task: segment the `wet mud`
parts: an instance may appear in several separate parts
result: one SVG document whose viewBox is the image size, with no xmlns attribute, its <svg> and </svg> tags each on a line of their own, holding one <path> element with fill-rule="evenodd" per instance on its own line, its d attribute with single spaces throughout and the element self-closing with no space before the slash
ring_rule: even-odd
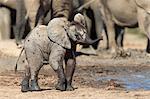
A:
<svg viewBox="0 0 150 99">
<path fill-rule="evenodd" d="M 99 50 L 98 55 L 82 55 L 77 56 L 77 66 L 75 72 L 75 74 L 73 80 L 73 85 L 78 88 L 81 87 L 88 87 L 102 89 L 112 90 L 116 89 L 121 90 L 150 90 L 150 58 L 144 51 L 140 50 L 132 50 L 130 49 L 131 56 L 129 57 L 120 57 L 113 59 L 111 54 L 106 52 L 105 53 L 100 51 Z M 56 73 L 55 73 L 49 65 L 45 65 L 40 72 L 39 78 L 39 82 L 41 86 L 46 87 L 53 89 L 55 89 L 54 87 L 57 81 Z M 7 86 L 20 86 L 20 84 L 23 74 L 23 70 L 19 70 L 16 75 L 13 70 L 9 71 L 5 71 L 1 73 L 0 74 L 0 85 Z M 13 61 L 11 58 L 6 59 L 9 60 L 9 63 L 15 65 L 13 64 L 14 60 L 18 57 L 15 57 Z"/>
</svg>

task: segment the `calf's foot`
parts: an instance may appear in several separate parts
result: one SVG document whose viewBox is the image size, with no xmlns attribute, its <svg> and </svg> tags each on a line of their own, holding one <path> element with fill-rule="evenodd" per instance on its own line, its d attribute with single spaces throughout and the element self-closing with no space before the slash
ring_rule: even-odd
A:
<svg viewBox="0 0 150 99">
<path fill-rule="evenodd" d="M 66 91 L 73 91 L 75 89 L 72 85 L 68 84 L 67 83 Z"/>
<path fill-rule="evenodd" d="M 21 83 L 21 92 L 26 92 L 30 90 L 29 85 L 29 80 L 26 78 L 25 77 Z"/>
<path fill-rule="evenodd" d="M 66 82 L 58 82 L 55 87 L 57 89 L 55 90 L 65 91 L 66 89 Z"/>
<path fill-rule="evenodd" d="M 38 84 L 37 80 L 31 80 L 30 92 L 31 91 L 41 91 L 41 89 Z"/>
</svg>

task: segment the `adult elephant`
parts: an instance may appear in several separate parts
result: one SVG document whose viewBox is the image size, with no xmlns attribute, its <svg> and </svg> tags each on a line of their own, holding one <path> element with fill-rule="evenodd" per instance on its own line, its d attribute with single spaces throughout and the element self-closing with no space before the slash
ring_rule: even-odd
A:
<svg viewBox="0 0 150 99">
<path fill-rule="evenodd" d="M 25 27 L 27 22 L 29 23 L 30 29 L 32 29 L 36 26 L 42 24 L 44 24 L 44 18 L 48 12 L 49 10 L 50 12 L 51 6 L 51 0 L 15 0 L 17 1 L 16 4 L 17 15 L 16 18 L 16 26 L 14 30 L 16 30 L 15 32 L 15 36 L 17 45 L 22 43 L 21 42 L 21 41 L 23 37 L 25 31 Z M 47 19 L 50 20 L 50 18 Z"/>
<path fill-rule="evenodd" d="M 138 25 L 146 34 L 147 32 L 148 39 L 147 52 L 150 52 L 149 42 L 150 36 L 150 0 L 100 0 L 101 4 L 101 11 L 106 27 L 108 33 L 109 43 L 109 48 L 111 48 L 113 52 L 123 52 L 123 47 L 122 49 L 123 44 L 117 44 L 116 40 L 119 40 L 116 37 L 115 33 L 120 33 L 121 35 L 117 37 L 122 37 L 124 33 L 124 28 L 127 27 L 134 27 Z"/>
<path fill-rule="evenodd" d="M 93 39 L 98 38 L 102 38 L 103 22 L 101 17 L 100 6 L 100 1 L 98 0 L 73 0 L 74 8 L 77 12 L 80 11 L 78 12 L 82 12 L 85 17 L 88 30 L 89 36 Z M 97 45 L 93 47 L 97 48 L 95 49 L 97 49 L 98 46 Z"/>
</svg>

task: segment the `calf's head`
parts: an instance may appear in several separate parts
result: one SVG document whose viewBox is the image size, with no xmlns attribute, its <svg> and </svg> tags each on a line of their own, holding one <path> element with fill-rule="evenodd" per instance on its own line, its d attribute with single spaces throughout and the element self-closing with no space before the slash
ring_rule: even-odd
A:
<svg viewBox="0 0 150 99">
<path fill-rule="evenodd" d="M 86 25 L 85 23 L 86 23 L 83 15 L 79 14 L 76 14 L 73 21 L 71 22 L 67 21 L 67 19 L 63 18 L 59 18 L 55 19 L 60 21 L 55 21 L 54 23 L 51 21 L 48 26 L 48 35 L 49 39 L 63 47 L 69 49 L 71 49 L 71 43 L 82 44 L 87 44 L 89 45 L 94 43 L 100 40 L 100 39 L 95 40 L 91 40 L 88 36 Z M 56 28 L 52 27 L 56 24 L 57 27 L 58 25 L 58 28 Z M 70 24 L 65 24 L 68 23 Z"/>
<path fill-rule="evenodd" d="M 84 16 L 80 14 L 76 14 L 74 18 L 74 19 L 73 23 L 72 21 L 67 31 L 69 38 L 73 40 L 75 42 L 81 44 L 89 44 L 87 45 L 93 44 L 101 39 L 93 40 L 91 40 L 88 35 L 87 31 L 86 24 Z"/>
</svg>

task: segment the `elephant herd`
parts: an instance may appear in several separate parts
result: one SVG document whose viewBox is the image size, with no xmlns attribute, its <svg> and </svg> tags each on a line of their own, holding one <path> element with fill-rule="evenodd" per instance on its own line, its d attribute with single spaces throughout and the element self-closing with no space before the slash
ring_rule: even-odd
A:
<svg viewBox="0 0 150 99">
<path fill-rule="evenodd" d="M 28 55 L 38 55 L 39 55 L 35 57 L 41 60 L 50 58 L 49 62 L 57 73 L 59 80 L 56 89 L 61 90 L 73 90 L 73 87 L 71 85 L 72 77 L 74 72 L 75 66 L 74 52 L 76 48 L 76 43 L 83 43 L 83 40 L 79 40 L 82 38 L 83 39 L 87 37 L 89 42 L 87 43 L 84 39 L 84 44 L 90 44 L 99 41 L 102 37 L 102 33 L 105 32 L 107 36 L 107 48 L 111 49 L 111 52 L 116 54 L 125 53 L 123 49 L 123 39 L 126 27 L 134 28 L 139 27 L 147 36 L 147 46 L 146 51 L 150 54 L 150 0 L 0 0 L 0 4 L 4 7 L 12 9 L 16 11 L 15 25 L 13 29 L 14 34 L 17 46 L 21 44 L 26 31 L 31 31 L 25 40 L 25 44 L 24 48 L 27 53 L 26 58 L 29 64 L 26 71 L 26 75 L 22 82 L 22 91 L 35 90 L 40 90 L 40 89 L 37 83 L 37 75 L 41 65 L 43 61 L 42 62 L 35 65 L 39 65 L 39 67 L 30 67 L 30 61 L 34 63 L 33 60 L 37 61 L 37 59 L 32 59 L 30 60 Z M 66 34 L 61 41 L 61 43 L 65 41 L 66 36 L 69 41 L 64 43 L 63 45 L 59 43 L 60 38 L 54 40 L 52 39 L 60 36 L 59 32 Z M 62 63 L 62 58 L 66 59 L 65 60 L 66 66 L 66 74 L 64 74 Z M 48 52 L 43 48 L 48 48 L 48 50 L 54 52 L 53 54 L 61 54 L 59 58 L 56 58 L 56 55 L 52 55 Z M 97 49 L 99 49 L 98 43 L 93 45 Z M 43 40 L 43 42 L 41 38 L 47 36 L 49 37 Z M 90 36 L 92 39 L 99 38 L 94 41 L 88 38 Z M 48 47 L 43 44 L 43 46 L 40 45 L 45 42 Z M 41 39 L 41 42 L 33 40 Z M 31 78 L 31 84 L 29 84 L 29 78 Z M 75 18 L 76 15 L 79 15 L 80 17 Z M 52 42 L 47 43 L 48 39 Z M 40 43 L 41 44 L 36 44 L 32 42 Z M 34 45 L 35 49 L 31 49 Z M 57 49 L 58 46 L 62 50 Z M 53 49 L 56 44 L 56 49 Z M 56 50 L 60 53 L 55 53 Z M 80 19 L 82 16 L 84 20 Z M 47 26 L 40 26 L 42 25 L 49 25 Z M 83 34 L 86 33 L 89 35 L 86 35 Z M 70 42 L 76 42 L 73 44 Z M 66 52 L 66 55 L 62 52 Z M 51 59 L 51 55 L 54 58 Z M 56 66 L 60 64 L 62 66 Z M 81 13 L 82 15 L 76 14 Z M 67 48 L 65 47 L 67 43 Z M 35 52 L 37 49 L 37 54 Z M 47 55 L 46 56 L 41 56 L 42 55 Z M 70 25 L 65 24 L 69 23 Z M 80 20 L 79 22 L 76 20 Z M 59 24 L 58 19 L 60 22 Z M 55 35 L 52 34 L 55 33 Z"/>
</svg>

